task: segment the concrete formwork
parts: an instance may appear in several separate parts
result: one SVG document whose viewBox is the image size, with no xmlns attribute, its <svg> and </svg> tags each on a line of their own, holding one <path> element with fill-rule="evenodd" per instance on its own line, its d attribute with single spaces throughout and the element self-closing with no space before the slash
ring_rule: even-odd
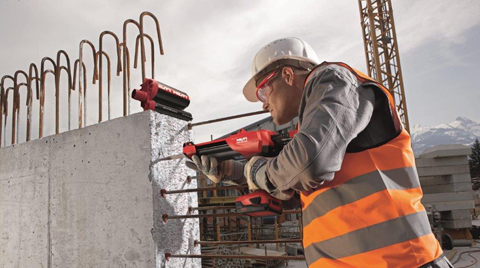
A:
<svg viewBox="0 0 480 268">
<path fill-rule="evenodd" d="M 173 259 L 167 264 L 164 259 L 165 250 L 180 254 L 190 253 L 199 255 L 200 249 L 190 247 L 189 241 L 198 237 L 198 223 L 195 219 L 164 223 L 160 219 L 163 213 L 176 214 L 185 214 L 188 206 L 197 206 L 195 193 L 177 195 L 164 199 L 160 197 L 160 188 L 180 189 L 196 187 L 185 182 L 186 175 L 194 175 L 184 165 L 184 160 L 167 161 L 155 164 L 155 160 L 166 155 L 181 152 L 183 142 L 191 140 L 192 133 L 186 130 L 186 122 L 152 112 L 143 112 L 70 132 L 0 149 L 0 267 L 201 267 L 200 260 L 184 259 Z"/>
</svg>

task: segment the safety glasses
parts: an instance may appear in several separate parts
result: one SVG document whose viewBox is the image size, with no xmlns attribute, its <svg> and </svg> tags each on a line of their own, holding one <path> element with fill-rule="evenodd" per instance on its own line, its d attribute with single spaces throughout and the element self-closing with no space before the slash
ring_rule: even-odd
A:
<svg viewBox="0 0 480 268">
<path fill-rule="evenodd" d="M 273 79 L 276 75 L 277 73 L 278 72 L 274 71 L 271 73 L 264 79 L 259 83 L 256 89 L 256 93 L 255 93 L 258 100 L 259 100 L 263 103 L 267 102 L 269 93 L 268 92 L 268 88 L 267 83 Z"/>
</svg>

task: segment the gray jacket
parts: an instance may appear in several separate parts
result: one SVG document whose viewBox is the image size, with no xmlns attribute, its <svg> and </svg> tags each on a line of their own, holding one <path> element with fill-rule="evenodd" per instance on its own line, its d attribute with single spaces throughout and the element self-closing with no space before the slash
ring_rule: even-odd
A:
<svg viewBox="0 0 480 268">
<path fill-rule="evenodd" d="M 340 169 L 348 144 L 369 124 L 375 105 L 375 95 L 373 89 L 364 85 L 346 68 L 336 65 L 322 65 L 312 71 L 304 88 L 299 113 L 299 131 L 278 156 L 267 161 L 265 165 L 261 166 L 256 173 L 255 179 L 260 188 L 267 190 L 272 195 L 280 199 L 286 200 L 292 197 L 295 192 L 307 192 L 313 190 L 324 182 L 332 180 L 335 173 Z"/>
</svg>

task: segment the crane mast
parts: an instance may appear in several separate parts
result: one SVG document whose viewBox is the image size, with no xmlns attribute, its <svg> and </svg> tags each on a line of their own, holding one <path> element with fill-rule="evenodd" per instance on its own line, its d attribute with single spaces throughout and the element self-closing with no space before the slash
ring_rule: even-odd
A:
<svg viewBox="0 0 480 268">
<path fill-rule="evenodd" d="M 393 16 L 391 0 L 358 0 L 359 5 L 365 52 L 367 67 L 369 76 L 373 78 L 386 87 L 390 92 L 394 99 L 399 116 L 407 131 L 410 132 L 406 101 L 398 48 Z"/>
</svg>

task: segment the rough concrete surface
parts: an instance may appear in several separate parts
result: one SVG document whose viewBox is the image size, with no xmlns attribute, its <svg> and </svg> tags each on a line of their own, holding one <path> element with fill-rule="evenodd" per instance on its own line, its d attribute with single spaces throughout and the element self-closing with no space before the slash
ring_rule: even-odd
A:
<svg viewBox="0 0 480 268">
<path fill-rule="evenodd" d="M 199 224 L 198 219 L 170 219 L 165 223 L 162 219 L 162 214 L 175 215 L 186 215 L 188 211 L 188 206 L 194 207 L 198 206 L 196 193 L 170 194 L 164 198 L 160 196 L 160 189 L 173 190 L 197 188 L 195 181 L 187 183 L 187 176 L 194 176 L 195 172 L 185 166 L 185 159 L 181 159 L 157 162 L 156 160 L 165 157 L 182 153 L 183 143 L 194 140 L 192 132 L 187 130 L 187 123 L 183 121 L 156 113 L 151 113 L 151 142 L 152 146 L 151 155 L 152 163 L 150 175 L 152 179 L 154 194 L 154 228 L 152 231 L 155 242 L 155 249 L 157 257 L 157 262 L 156 267 L 201 267 L 201 259 L 191 259 L 171 258 L 169 262 L 165 260 L 164 255 L 167 251 L 173 254 L 200 254 L 200 247 L 193 247 L 193 241 L 199 238 Z"/>
<path fill-rule="evenodd" d="M 187 236 L 196 237 L 199 228 L 192 219 L 174 225 L 178 228 L 160 230 L 159 215 L 175 203 L 159 199 L 159 185 L 177 188 L 180 184 L 168 182 L 184 180 L 188 171 L 178 162 L 175 167 L 170 163 L 150 165 L 160 151 L 169 153 L 179 149 L 179 144 L 191 139 L 189 130 L 179 135 L 180 129 L 184 129 L 186 122 L 151 112 L 143 112 L 54 136 L 0 149 L 0 267 L 195 267 L 200 267 L 199 262 L 191 262 L 184 266 L 163 264 L 163 253 L 157 249 L 168 246 L 177 254 L 184 254 L 188 245 Z M 194 194 L 177 197 L 181 207 L 195 204 Z M 173 137 L 174 145 L 161 141 L 169 135 Z"/>
<path fill-rule="evenodd" d="M 49 147 L 46 139 L 42 139 L 32 146 L 25 144 L 0 149 L 0 267 L 47 267 L 49 253 L 48 240 L 48 202 Z"/>
</svg>

